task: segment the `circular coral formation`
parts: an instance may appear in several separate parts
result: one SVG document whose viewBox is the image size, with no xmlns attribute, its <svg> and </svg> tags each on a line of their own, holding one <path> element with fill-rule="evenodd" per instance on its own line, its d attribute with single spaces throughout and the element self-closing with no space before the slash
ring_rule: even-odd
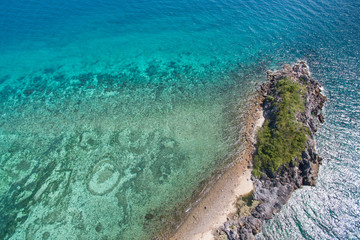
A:
<svg viewBox="0 0 360 240">
<path fill-rule="evenodd" d="M 118 168 L 110 161 L 109 160 L 105 160 L 96 164 L 90 177 L 87 183 L 87 187 L 90 192 L 94 195 L 104 195 L 111 192 L 118 184 L 120 180 L 120 172 Z"/>
</svg>

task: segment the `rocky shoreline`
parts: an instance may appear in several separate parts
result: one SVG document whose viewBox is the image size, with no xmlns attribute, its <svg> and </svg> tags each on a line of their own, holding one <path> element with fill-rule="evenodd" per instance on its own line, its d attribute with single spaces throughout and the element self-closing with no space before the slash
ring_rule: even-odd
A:
<svg viewBox="0 0 360 240">
<path fill-rule="evenodd" d="M 319 166 L 322 160 L 315 151 L 315 133 L 320 123 L 325 122 L 321 112 L 326 97 L 321 94 L 321 86 L 319 82 L 311 78 L 309 69 L 305 62 L 300 61 L 292 66 L 286 64 L 281 70 L 273 72 L 268 70 L 267 75 L 268 81 L 259 88 L 257 97 L 262 103 L 263 112 L 265 119 L 271 121 L 274 115 L 274 108 L 267 99 L 277 97 L 272 95 L 274 94 L 276 85 L 278 81 L 286 77 L 305 86 L 307 90 L 306 99 L 305 111 L 296 115 L 296 120 L 309 130 L 305 148 L 301 157 L 295 158 L 288 164 L 281 166 L 277 171 L 264 173 L 260 178 L 252 177 L 254 184 L 254 190 L 252 194 L 241 199 L 237 202 L 238 210 L 238 214 L 232 219 L 227 221 L 218 231 L 217 239 L 255 239 L 255 235 L 260 232 L 264 221 L 272 218 L 288 200 L 292 192 L 304 185 L 314 186 L 316 182 Z M 250 142 L 254 142 L 252 138 Z"/>
</svg>

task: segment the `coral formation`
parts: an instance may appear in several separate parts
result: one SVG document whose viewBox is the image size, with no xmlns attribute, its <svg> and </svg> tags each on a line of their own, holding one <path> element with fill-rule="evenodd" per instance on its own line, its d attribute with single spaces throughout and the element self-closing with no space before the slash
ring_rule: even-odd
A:
<svg viewBox="0 0 360 240">
<path fill-rule="evenodd" d="M 117 186 L 120 181 L 120 172 L 119 170 L 111 161 L 107 160 L 103 160 L 96 164 L 89 179 L 87 183 L 87 187 L 90 192 L 94 195 L 104 195 L 110 192 Z"/>
</svg>

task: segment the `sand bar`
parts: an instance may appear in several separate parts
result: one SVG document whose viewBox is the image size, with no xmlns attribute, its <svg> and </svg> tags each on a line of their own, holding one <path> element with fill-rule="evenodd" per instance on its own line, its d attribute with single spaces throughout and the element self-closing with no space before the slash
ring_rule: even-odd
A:
<svg viewBox="0 0 360 240">
<path fill-rule="evenodd" d="M 251 103 L 246 117 L 245 144 L 245 148 L 241 156 L 239 156 L 236 164 L 224 173 L 198 204 L 192 209 L 182 225 L 180 227 L 171 239 L 176 240 L 209 240 L 215 238 L 216 231 L 227 219 L 232 217 L 233 214 L 237 212 L 236 203 L 237 199 L 242 195 L 249 193 L 253 188 L 253 183 L 251 180 L 251 170 L 248 166 L 252 160 L 252 155 L 255 149 L 255 134 L 257 129 L 263 124 L 264 120 L 262 109 L 260 105 L 263 99 L 261 94 L 257 94 Z"/>
</svg>

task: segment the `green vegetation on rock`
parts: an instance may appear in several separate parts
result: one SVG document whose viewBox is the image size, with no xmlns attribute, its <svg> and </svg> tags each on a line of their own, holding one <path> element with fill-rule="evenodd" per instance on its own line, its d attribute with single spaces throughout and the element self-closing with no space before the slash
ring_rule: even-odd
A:
<svg viewBox="0 0 360 240">
<path fill-rule="evenodd" d="M 290 163 L 293 158 L 300 157 L 302 152 L 305 148 L 306 141 L 307 139 L 308 129 L 296 120 L 296 114 L 305 111 L 305 101 L 306 87 L 297 82 L 293 81 L 289 78 L 282 78 L 277 84 L 271 97 L 267 97 L 267 100 L 275 110 L 271 117 L 270 122 L 268 118 L 258 133 L 257 138 L 257 153 L 254 159 L 254 167 L 253 174 L 259 177 L 262 172 L 273 172 L 278 170 L 280 166 Z"/>
<path fill-rule="evenodd" d="M 253 197 L 253 191 L 250 192 L 242 196 L 241 200 L 242 200 L 247 204 L 245 205 L 250 206 L 252 205 Z"/>
</svg>

